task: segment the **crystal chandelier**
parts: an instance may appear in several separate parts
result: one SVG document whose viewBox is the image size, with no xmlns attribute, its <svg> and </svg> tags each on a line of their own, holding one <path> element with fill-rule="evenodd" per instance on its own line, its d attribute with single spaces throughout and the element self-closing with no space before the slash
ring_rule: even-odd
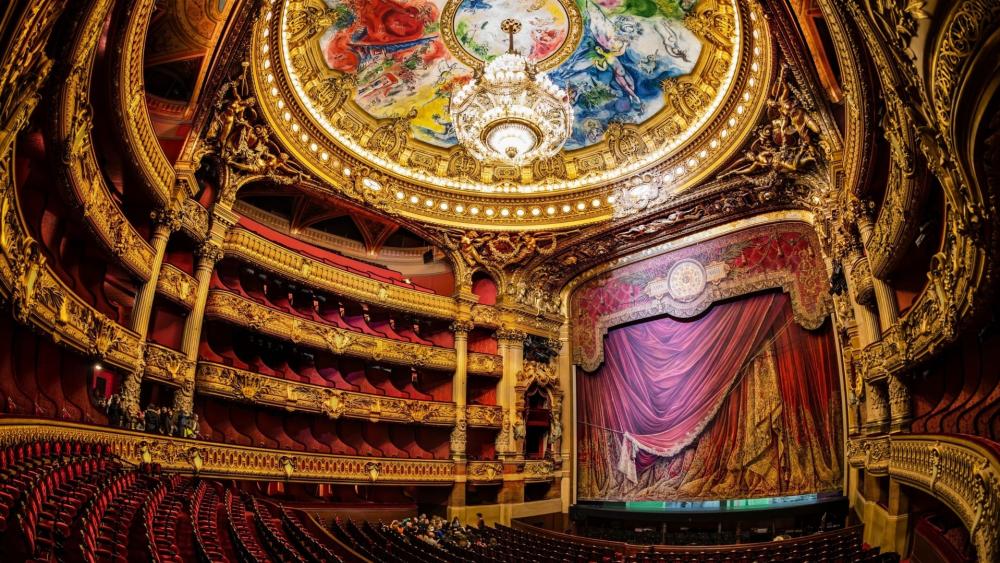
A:
<svg viewBox="0 0 1000 563">
<path fill-rule="evenodd" d="M 482 74 L 468 83 L 451 97 L 450 112 L 458 140 L 476 159 L 520 166 L 555 155 L 562 148 L 572 131 L 573 109 L 566 92 L 555 84 L 543 73 L 539 73 L 526 58 L 514 50 L 514 35 L 522 28 L 518 20 L 508 19 L 502 22 L 500 28 L 509 35 L 509 50 L 486 64 Z"/>
</svg>

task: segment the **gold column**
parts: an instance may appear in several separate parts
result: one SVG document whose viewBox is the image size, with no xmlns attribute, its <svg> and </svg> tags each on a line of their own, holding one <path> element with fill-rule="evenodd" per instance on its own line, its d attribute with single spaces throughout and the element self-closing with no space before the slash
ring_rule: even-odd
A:
<svg viewBox="0 0 1000 563">
<path fill-rule="evenodd" d="M 892 287 L 884 280 L 871 277 L 881 330 L 886 331 L 898 322 L 898 307 Z M 860 210 L 855 213 L 859 234 L 866 248 L 874 232 L 874 228 L 871 217 L 863 205 L 859 204 Z"/>
<path fill-rule="evenodd" d="M 195 273 L 197 291 L 194 304 L 186 320 L 182 341 L 181 351 L 190 362 L 190 370 L 185 376 L 181 388 L 175 397 L 175 409 L 184 412 L 189 412 L 193 410 L 196 364 L 206 304 L 210 287 L 212 273 L 216 263 L 224 257 L 223 245 L 227 231 L 238 221 L 238 216 L 230 210 L 217 206 L 213 209 L 212 220 L 209 235 L 197 249 L 198 261 Z"/>
<path fill-rule="evenodd" d="M 859 335 L 862 348 L 879 340 L 881 333 L 878 317 L 870 308 L 874 303 L 874 288 L 867 258 L 859 253 L 852 253 L 847 260 L 847 277 L 849 285 L 851 300 L 859 330 Z"/>
<path fill-rule="evenodd" d="M 457 320 L 450 326 L 454 333 L 456 360 L 456 366 L 452 384 L 453 390 L 452 394 L 456 409 L 456 425 L 451 435 L 451 450 L 452 458 L 457 462 L 464 462 L 466 455 L 467 425 L 466 421 L 467 389 L 468 334 L 475 327 L 470 320 Z"/>
<path fill-rule="evenodd" d="M 170 234 L 180 228 L 181 220 L 180 214 L 174 210 L 168 209 L 154 213 L 154 218 L 156 222 L 151 240 L 154 251 L 154 258 L 151 267 L 151 277 L 139 288 L 134 301 L 130 317 L 129 328 L 137 333 L 141 343 L 145 344 L 152 307 L 157 289 L 158 279 Z M 136 370 L 126 375 L 123 385 L 123 399 L 127 408 L 134 405 L 138 408 L 142 380 L 144 373 L 144 365 L 140 364 Z"/>
<path fill-rule="evenodd" d="M 502 377 L 498 387 L 498 403 L 504 412 L 504 423 L 497 438 L 497 454 L 503 461 L 512 460 L 520 454 L 518 450 L 524 423 L 515 409 L 517 401 L 514 395 L 514 389 L 516 385 L 517 375 L 523 367 L 523 346 L 526 335 L 522 330 L 503 328 L 496 332 L 499 348 L 503 363 Z"/>
<path fill-rule="evenodd" d="M 562 459 L 562 472 L 561 487 L 562 513 L 568 513 L 574 495 L 572 490 L 573 484 L 574 453 L 576 440 L 576 429 L 574 421 L 575 401 L 575 387 L 573 379 L 573 369 L 569 338 L 570 334 L 569 323 L 565 321 L 560 328 L 559 337 L 560 347 L 556 366 L 560 387 L 564 392 L 561 416 L 562 431 L 560 447 L 560 455 Z"/>
</svg>

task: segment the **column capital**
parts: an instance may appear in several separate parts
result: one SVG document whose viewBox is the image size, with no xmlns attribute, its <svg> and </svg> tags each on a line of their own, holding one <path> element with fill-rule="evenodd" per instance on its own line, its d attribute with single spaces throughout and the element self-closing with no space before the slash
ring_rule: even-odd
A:
<svg viewBox="0 0 1000 563">
<path fill-rule="evenodd" d="M 197 249 L 196 254 L 199 259 L 198 268 L 211 268 L 224 257 L 224 252 L 221 243 L 212 239 L 208 239 L 200 244 Z"/>
<path fill-rule="evenodd" d="M 527 337 L 527 333 L 521 330 L 505 327 L 496 330 L 495 335 L 499 341 L 506 341 L 512 343 L 523 343 Z"/>
<path fill-rule="evenodd" d="M 452 322 L 449 328 L 454 332 L 456 337 L 460 335 L 464 337 L 476 327 L 473 321 L 465 319 L 466 320 L 456 320 Z"/>
<path fill-rule="evenodd" d="M 150 213 L 150 218 L 155 222 L 154 233 L 155 238 L 157 235 L 166 237 L 173 233 L 178 231 L 182 227 L 184 217 L 183 208 L 179 207 L 166 206 L 162 208 L 155 210 Z"/>
</svg>

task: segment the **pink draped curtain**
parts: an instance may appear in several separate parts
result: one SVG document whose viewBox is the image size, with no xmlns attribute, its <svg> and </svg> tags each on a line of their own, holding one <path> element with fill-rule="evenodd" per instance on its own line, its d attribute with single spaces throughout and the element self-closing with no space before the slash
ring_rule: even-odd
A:
<svg viewBox="0 0 1000 563">
<path fill-rule="evenodd" d="M 689 321 L 664 318 L 612 330 L 606 338 L 605 362 L 596 373 L 587 377 L 601 378 L 601 384 L 590 386 L 590 392 L 599 392 L 599 396 L 585 396 L 590 423 L 621 432 L 622 446 L 618 467 L 632 482 L 636 481 L 638 470 L 654 461 L 657 456 L 670 457 L 691 444 L 713 418 L 736 381 L 742 369 L 772 334 L 788 297 L 775 293 L 766 293 L 731 302 L 716 304 L 704 315 Z M 587 395 L 589 387 L 585 382 L 580 389 Z"/>
</svg>

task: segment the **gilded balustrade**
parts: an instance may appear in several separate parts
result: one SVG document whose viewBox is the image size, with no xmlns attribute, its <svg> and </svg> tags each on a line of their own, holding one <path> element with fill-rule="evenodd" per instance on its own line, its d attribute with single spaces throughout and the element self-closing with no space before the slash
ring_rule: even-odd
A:
<svg viewBox="0 0 1000 563">
<path fill-rule="evenodd" d="M 354 392 L 267 376 L 214 363 L 200 362 L 197 368 L 197 393 L 275 407 L 291 412 L 302 412 L 323 414 L 333 419 L 348 418 L 380 422 L 414 423 L 428 425 L 450 426 L 455 424 L 456 408 L 455 403 L 382 396 Z"/>
<path fill-rule="evenodd" d="M 119 126 L 124 138 L 122 145 L 131 159 L 150 196 L 161 206 L 170 205 L 175 184 L 175 170 L 165 155 L 153 129 L 147 110 L 144 87 L 145 48 L 147 33 L 156 4 L 156 0 L 137 0 L 123 4 L 123 9 L 127 10 L 124 30 L 115 38 L 116 48 L 110 50 L 116 55 L 113 77 L 113 106 L 116 112 Z"/>
<path fill-rule="evenodd" d="M 71 440 L 85 443 L 102 444 L 109 449 L 109 453 L 131 463 L 157 463 L 166 471 L 198 474 L 205 477 L 263 480 L 287 480 L 299 482 L 385 483 L 402 484 L 450 483 L 454 481 L 454 463 L 450 460 L 414 460 L 304 453 L 185 439 L 105 427 L 101 427 L 51 420 L 9 418 L 0 422 L 0 447 L 32 441 L 50 441 Z"/>
<path fill-rule="evenodd" d="M 10 305 L 13 317 L 19 322 L 31 324 L 55 340 L 107 363 L 131 371 L 141 364 L 143 356 L 143 344 L 135 332 L 129 330 L 95 309 L 76 295 L 52 270 L 47 263 L 39 242 L 32 238 L 25 225 L 13 185 L 12 163 L 14 150 L 11 145 L 0 158 L 0 295 Z"/>
<path fill-rule="evenodd" d="M 876 438 L 849 440 L 847 446 L 847 459 L 850 466 L 862 468 L 874 475 L 887 476 L 935 496 L 951 508 L 967 527 L 981 561 L 995 561 L 1000 554 L 997 550 L 1000 533 L 1000 451 L 986 440 L 960 435 L 893 434 Z"/>
<path fill-rule="evenodd" d="M 55 146 L 61 147 L 61 156 L 70 193 L 82 209 L 85 223 L 96 235 L 104 249 L 117 258 L 126 269 L 143 280 L 149 279 L 155 251 L 129 222 L 114 199 L 101 171 L 101 165 L 96 156 L 92 136 L 94 115 L 90 100 L 90 89 L 94 63 L 101 34 L 113 2 L 109 0 L 98 0 L 87 7 L 70 55 L 71 69 L 60 92 L 55 134 L 58 141 Z"/>
<path fill-rule="evenodd" d="M 327 350 L 337 355 L 345 355 L 415 367 L 450 371 L 456 368 L 456 353 L 454 349 L 428 346 L 369 335 L 306 319 L 272 309 L 228 291 L 212 289 L 209 295 L 205 311 L 206 317 L 218 318 L 275 337 Z M 479 374 L 498 374 L 501 368 L 501 362 L 498 356 L 471 352 L 468 356 L 468 372 Z"/>
<path fill-rule="evenodd" d="M 244 229 L 234 228 L 229 232 L 224 249 L 226 254 L 311 286 L 350 298 L 392 309 L 419 314 L 433 318 L 454 319 L 457 311 L 457 306 L 453 298 L 419 291 L 376 280 L 338 268 L 334 267 L 291 250 Z"/>
</svg>

